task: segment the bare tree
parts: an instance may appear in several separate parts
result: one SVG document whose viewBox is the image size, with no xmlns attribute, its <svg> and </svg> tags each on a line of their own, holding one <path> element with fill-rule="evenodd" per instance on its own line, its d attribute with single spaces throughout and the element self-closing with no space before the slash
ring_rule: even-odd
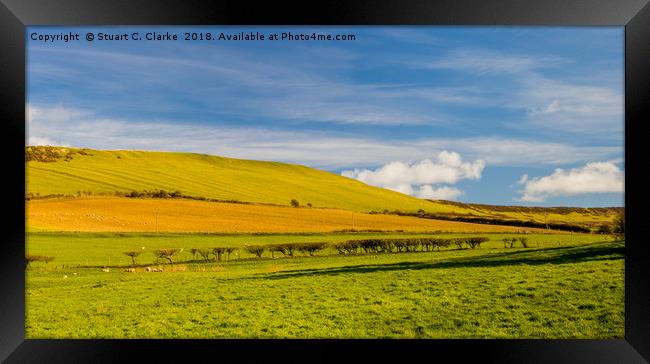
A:
<svg viewBox="0 0 650 364">
<path fill-rule="evenodd" d="M 266 247 L 265 246 L 257 245 L 249 245 L 251 246 L 246 246 L 246 250 L 250 253 L 255 255 L 259 258 L 261 258 L 263 253 L 266 249 Z"/>
<path fill-rule="evenodd" d="M 230 260 L 230 254 L 236 250 L 237 250 L 237 248 L 231 247 L 227 247 L 223 248 L 227 255 L 227 259 Z"/>
<path fill-rule="evenodd" d="M 26 264 L 25 268 L 28 268 L 31 264 L 33 262 L 45 262 L 46 264 L 54 259 L 54 257 L 26 254 L 25 259 Z"/>
<path fill-rule="evenodd" d="M 203 260 L 207 261 L 211 258 L 209 257 L 211 253 L 210 249 L 204 248 L 198 248 L 197 250 L 196 248 L 196 253 L 203 258 Z"/>
<path fill-rule="evenodd" d="M 524 237 L 519 237 L 518 239 L 521 243 L 524 248 L 528 248 L 529 247 L 528 242 L 528 238 Z"/>
<path fill-rule="evenodd" d="M 221 257 L 224 252 L 225 254 L 225 248 L 221 247 L 215 247 L 217 248 L 213 248 L 212 250 L 216 257 L 218 261 L 221 261 Z"/>
<path fill-rule="evenodd" d="M 314 242 L 310 243 L 303 243 L 298 245 L 298 250 L 310 256 L 313 256 L 315 252 L 324 249 L 327 244 L 324 242 Z"/>
<path fill-rule="evenodd" d="M 136 263 L 136 259 L 142 252 L 142 250 L 138 251 L 131 251 L 123 252 L 124 255 L 129 256 L 132 260 L 132 265 L 135 265 Z"/>
<path fill-rule="evenodd" d="M 169 260 L 168 261 L 173 264 L 174 263 L 173 258 L 173 256 L 182 251 L 182 249 L 176 248 L 167 248 L 163 249 L 159 249 L 154 252 L 157 258 Z"/>
<path fill-rule="evenodd" d="M 465 239 L 466 244 L 470 246 L 471 249 L 475 249 L 477 247 L 481 248 L 480 247 L 480 245 L 484 242 L 490 241 L 489 240 L 489 238 L 483 237 L 471 237 Z"/>
</svg>

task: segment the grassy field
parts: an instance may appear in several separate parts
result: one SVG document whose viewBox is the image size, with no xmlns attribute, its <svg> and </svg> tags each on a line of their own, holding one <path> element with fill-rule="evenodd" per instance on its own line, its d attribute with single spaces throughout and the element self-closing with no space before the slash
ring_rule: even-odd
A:
<svg viewBox="0 0 650 364">
<path fill-rule="evenodd" d="M 382 210 L 439 214 L 568 223 L 592 226 L 613 221 L 616 209 L 534 208 L 478 205 L 423 200 L 303 166 L 184 153 L 85 150 L 58 148 L 27 148 L 26 254 L 53 257 L 53 262 L 33 262 L 26 270 L 26 338 L 601 338 L 622 338 L 624 333 L 624 242 L 614 242 L 605 235 L 566 233 L 556 231 L 367 213 Z M 318 242 L 333 243 L 356 239 L 453 237 L 489 237 L 479 249 L 460 249 L 452 245 L 438 251 L 339 255 L 336 249 L 326 248 L 309 257 L 299 253 L 292 257 L 266 251 L 260 260 L 245 250 L 248 245 Z M 180 191 L 187 196 L 246 202 L 250 204 L 172 198 L 165 199 L 112 197 L 116 192 L 157 190 Z M 220 261 L 201 261 L 191 250 L 234 246 L 234 253 Z M 171 264 L 162 264 L 153 253 L 160 248 L 183 248 Z M 505 248 L 502 238 L 528 237 L 528 247 Z M 134 269 L 126 251 L 141 251 Z M 292 198 L 300 201 L 301 208 L 288 207 Z"/>
<path fill-rule="evenodd" d="M 504 249 L 499 240 L 506 235 L 489 235 L 493 240 L 480 249 L 446 249 L 439 252 L 427 252 L 344 256 L 322 252 L 319 256 L 270 259 L 242 259 L 216 263 L 180 262 L 160 273 L 141 272 L 130 273 L 116 267 L 105 273 L 101 268 L 75 268 L 70 266 L 81 262 L 87 254 L 92 265 L 106 265 L 106 256 L 134 246 L 207 246 L 258 243 L 347 239 L 349 235 L 218 235 L 77 234 L 33 233 L 28 235 L 27 248 L 30 253 L 55 254 L 56 260 L 47 264 L 39 263 L 27 271 L 26 338 L 242 338 L 246 337 L 269 338 L 462 338 L 622 338 L 624 334 L 624 244 L 592 235 L 529 235 L 533 248 Z M 122 256 L 117 264 L 128 265 L 128 257 Z"/>
<path fill-rule="evenodd" d="M 37 159 L 28 161 L 26 168 L 27 192 L 41 196 L 58 194 L 75 195 L 81 191 L 109 194 L 124 192 L 151 190 L 179 191 L 186 195 L 215 199 L 274 204 L 288 206 L 293 198 L 298 200 L 300 204 L 362 212 L 390 210 L 415 212 L 421 209 L 430 213 L 513 219 L 550 223 L 568 223 L 595 226 L 613 221 L 617 211 L 610 209 L 561 209 L 551 210 L 469 204 L 424 200 L 392 191 L 367 185 L 361 182 L 334 174 L 300 165 L 272 162 L 234 159 L 201 154 L 161 152 L 84 150 L 69 148 L 51 148 L 61 156 L 46 163 Z"/>
<path fill-rule="evenodd" d="M 221 232 L 225 233 L 242 232 L 328 232 L 346 230 L 418 231 L 471 232 L 489 232 L 544 231 L 539 229 L 468 223 L 379 214 L 367 214 L 336 209 L 298 208 L 279 206 L 222 203 L 202 201 L 169 199 L 144 199 L 96 197 L 92 198 L 62 198 L 27 201 L 27 228 L 35 230 L 70 231 L 130 232 Z"/>
<path fill-rule="evenodd" d="M 471 213 L 477 216 L 488 216 L 492 218 L 505 219 L 510 219 L 524 221 L 534 221 L 544 223 L 563 223 L 576 224 L 594 227 L 604 224 L 612 223 L 622 209 L 614 207 L 606 208 L 559 207 L 548 207 L 508 206 L 490 205 L 465 203 L 450 201 L 438 201 L 436 202 L 473 211 Z"/>
<path fill-rule="evenodd" d="M 392 191 L 370 186 L 358 181 L 327 172 L 300 165 L 272 162 L 234 159 L 200 154 L 183 153 L 127 151 L 108 151 L 90 150 L 88 155 L 75 154 L 70 160 L 60 159 L 54 162 L 27 161 L 27 191 L 41 195 L 58 194 L 73 195 L 80 191 L 89 191 L 97 193 L 105 193 L 153 190 L 180 191 L 185 194 L 216 199 L 289 205 L 292 199 L 296 199 L 303 205 L 310 203 L 315 207 L 339 208 L 354 211 L 367 212 L 372 210 L 399 209 L 414 211 L 421 209 L 434 212 L 445 210 L 461 213 L 466 210 L 459 207 L 445 206 Z"/>
<path fill-rule="evenodd" d="M 144 246 L 144 252 L 138 259 L 139 264 L 152 264 L 156 257 L 150 252 L 163 248 L 184 248 L 184 252 L 179 255 L 181 262 L 193 259 L 190 248 L 207 248 L 231 246 L 240 248 L 245 245 L 314 242 L 337 242 L 358 239 L 414 237 L 441 237 L 450 238 L 468 235 L 463 234 L 379 233 L 298 234 L 168 234 L 126 233 L 69 233 L 39 232 L 37 233 L 28 233 L 26 239 L 26 250 L 27 254 L 51 256 L 56 259 L 47 265 L 39 264 L 40 268 L 71 266 L 98 266 L 131 265 L 131 260 L 122 252 L 140 250 Z M 500 234 L 469 234 L 490 237 L 490 241 L 482 245 L 482 250 L 503 249 L 503 237 L 527 236 L 531 247 L 539 248 L 571 246 L 602 241 L 604 236 L 584 234 Z M 254 257 L 242 249 L 237 256 L 243 259 Z M 316 254 L 321 255 L 329 255 L 331 250 L 328 249 Z M 270 257 L 270 253 L 266 252 L 264 257 Z M 235 254 L 230 258 L 235 259 Z"/>
</svg>

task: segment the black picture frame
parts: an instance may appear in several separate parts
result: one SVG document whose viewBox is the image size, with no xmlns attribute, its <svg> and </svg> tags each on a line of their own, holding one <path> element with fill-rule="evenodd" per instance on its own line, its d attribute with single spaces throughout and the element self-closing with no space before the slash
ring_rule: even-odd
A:
<svg viewBox="0 0 650 364">
<path fill-rule="evenodd" d="M 538 0 L 530 1 L 508 0 L 473 1 L 469 0 L 421 1 L 416 0 L 384 1 L 334 1 L 319 3 L 276 1 L 259 2 L 230 0 L 214 2 L 163 0 L 128 1 L 72 0 L 54 2 L 43 0 L 0 0 L 0 105 L 2 112 L 2 150 L 6 187 L 3 200 L 4 207 L 1 274 L 0 323 L 0 359 L 10 362 L 122 362 L 142 356 L 148 361 L 163 362 L 184 360 L 202 353 L 207 360 L 251 361 L 274 360 L 307 362 L 351 359 L 358 354 L 365 360 L 439 360 L 496 362 L 557 363 L 645 363 L 650 359 L 650 325 L 648 243 L 644 239 L 650 229 L 644 221 L 644 208 L 648 201 L 644 141 L 643 124 L 650 119 L 647 104 L 650 100 L 650 7 L 647 0 Z M 25 27 L 31 25 L 119 25 L 238 25 L 249 24 L 272 25 L 519 25 L 581 26 L 608 25 L 625 26 L 625 205 L 627 210 L 625 261 L 625 340 L 25 340 L 24 335 L 25 301 L 24 251 L 25 245 L 25 174 L 24 151 L 25 142 L 26 52 Z"/>
</svg>

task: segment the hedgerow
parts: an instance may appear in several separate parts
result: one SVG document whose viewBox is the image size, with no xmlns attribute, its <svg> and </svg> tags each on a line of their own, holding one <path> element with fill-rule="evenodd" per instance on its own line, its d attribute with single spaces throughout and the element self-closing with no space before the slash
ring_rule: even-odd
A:
<svg viewBox="0 0 650 364">
<path fill-rule="evenodd" d="M 484 237 L 464 237 L 453 239 L 431 238 L 412 238 L 390 239 L 374 239 L 354 240 L 332 243 L 331 246 L 338 251 L 339 254 L 378 253 L 406 252 L 427 251 L 440 250 L 441 247 L 445 248 L 455 243 L 460 249 L 465 245 L 473 249 L 479 247 L 482 243 L 490 240 Z"/>
<path fill-rule="evenodd" d="M 529 220 L 530 221 L 511 219 L 502 219 L 490 217 L 468 216 L 429 213 L 422 210 L 415 212 L 410 212 L 398 210 L 389 211 L 384 209 L 383 211 L 370 211 L 370 214 L 385 214 L 403 216 L 410 216 L 414 217 L 439 220 L 464 222 L 482 224 L 512 226 L 559 230 L 566 231 L 586 233 L 592 233 L 591 229 L 585 226 L 565 223 L 545 223 Z"/>
<path fill-rule="evenodd" d="M 481 244 L 490 240 L 486 237 L 467 236 L 454 238 L 421 237 L 415 238 L 393 238 L 385 239 L 379 238 L 350 240 L 330 243 L 324 242 L 312 242 L 257 245 L 246 245 L 242 247 L 247 251 L 258 258 L 262 258 L 264 252 L 268 250 L 275 259 L 275 253 L 281 253 L 285 257 L 293 257 L 297 251 L 307 256 L 313 256 L 318 252 L 328 247 L 337 251 L 338 254 L 361 254 L 439 251 L 443 248 L 447 248 L 454 245 L 459 249 L 469 248 L 473 249 L 480 248 Z M 225 254 L 230 261 L 230 254 L 240 248 L 234 247 L 216 247 L 212 248 L 193 248 L 189 249 L 195 260 L 199 257 L 206 261 L 221 261 Z M 173 264 L 175 256 L 184 250 L 180 248 L 167 248 L 153 251 L 158 260 L 163 259 Z M 508 237 L 502 239 L 505 248 L 513 248 L 518 241 L 525 248 L 529 247 L 528 237 Z M 39 261 L 48 262 L 54 258 L 31 255 L 27 255 L 26 260 L 28 267 L 30 262 Z M 136 265 L 136 259 L 143 251 L 127 251 L 122 253 L 132 258 L 132 264 Z"/>
<path fill-rule="evenodd" d="M 140 251 L 129 251 L 123 252 L 124 255 L 129 256 L 132 260 L 132 265 L 135 265 L 136 261 L 136 259 L 142 252 L 142 250 L 138 250 Z"/>
<path fill-rule="evenodd" d="M 267 250 L 267 246 L 261 245 L 248 245 L 250 246 L 245 246 L 245 249 L 250 253 L 255 255 L 259 258 L 261 258 L 264 251 Z"/>
<path fill-rule="evenodd" d="M 48 256 L 36 255 L 26 254 L 25 256 L 26 268 L 30 266 L 32 262 L 43 262 L 47 263 L 53 260 L 55 258 L 53 257 Z"/>
<path fill-rule="evenodd" d="M 176 254 L 181 252 L 184 249 L 180 248 L 181 249 L 175 248 L 166 248 L 164 249 L 159 249 L 154 251 L 154 255 L 159 259 L 165 259 L 169 261 L 169 262 L 173 264 L 174 263 L 173 258 Z"/>
</svg>

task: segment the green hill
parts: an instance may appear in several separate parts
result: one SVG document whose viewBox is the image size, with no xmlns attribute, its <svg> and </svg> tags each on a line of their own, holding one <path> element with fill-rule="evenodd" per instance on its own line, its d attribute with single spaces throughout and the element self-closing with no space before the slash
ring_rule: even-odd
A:
<svg viewBox="0 0 650 364">
<path fill-rule="evenodd" d="M 542 225 L 561 224 L 572 224 L 592 228 L 597 228 L 604 224 L 611 224 L 618 215 L 623 212 L 624 207 L 539 207 L 517 206 L 507 206 L 465 203 L 452 201 L 434 200 L 438 204 L 444 204 L 455 207 L 464 209 L 476 216 L 481 217 L 488 217 L 493 220 L 508 221 L 532 221 Z M 453 212 L 446 215 L 454 216 Z"/>
<path fill-rule="evenodd" d="M 575 224 L 594 228 L 605 223 L 611 223 L 621 208 L 575 208 L 557 207 L 551 208 L 468 204 L 448 201 L 420 199 L 389 190 L 370 186 L 356 180 L 305 166 L 284 163 L 227 158 L 202 154 L 140 151 L 111 151 L 55 147 L 26 147 L 27 177 L 27 192 L 29 196 L 40 197 L 55 195 L 73 196 L 83 194 L 106 195 L 157 190 L 180 191 L 183 195 L 217 200 L 288 205 L 294 199 L 304 206 L 310 203 L 314 207 L 337 208 L 362 212 L 380 212 L 388 210 L 392 213 L 399 212 L 424 217 L 417 210 L 424 210 L 430 217 L 439 218 L 448 217 L 470 219 L 473 223 L 476 218 L 509 225 L 514 221 L 531 221 L 542 224 L 561 223 Z"/>
<path fill-rule="evenodd" d="M 373 187 L 349 178 L 300 165 L 282 163 L 236 159 L 189 153 L 130 151 L 110 151 L 53 147 L 26 147 L 27 175 L 27 193 L 34 195 L 73 195 L 86 191 L 96 194 L 152 190 L 179 191 L 186 195 L 215 199 L 288 205 L 292 199 L 298 200 L 301 205 L 311 204 L 315 207 L 339 208 L 362 212 L 388 210 L 416 211 L 422 209 L 429 212 L 467 214 L 468 209 L 424 200 L 381 188 Z"/>
</svg>

